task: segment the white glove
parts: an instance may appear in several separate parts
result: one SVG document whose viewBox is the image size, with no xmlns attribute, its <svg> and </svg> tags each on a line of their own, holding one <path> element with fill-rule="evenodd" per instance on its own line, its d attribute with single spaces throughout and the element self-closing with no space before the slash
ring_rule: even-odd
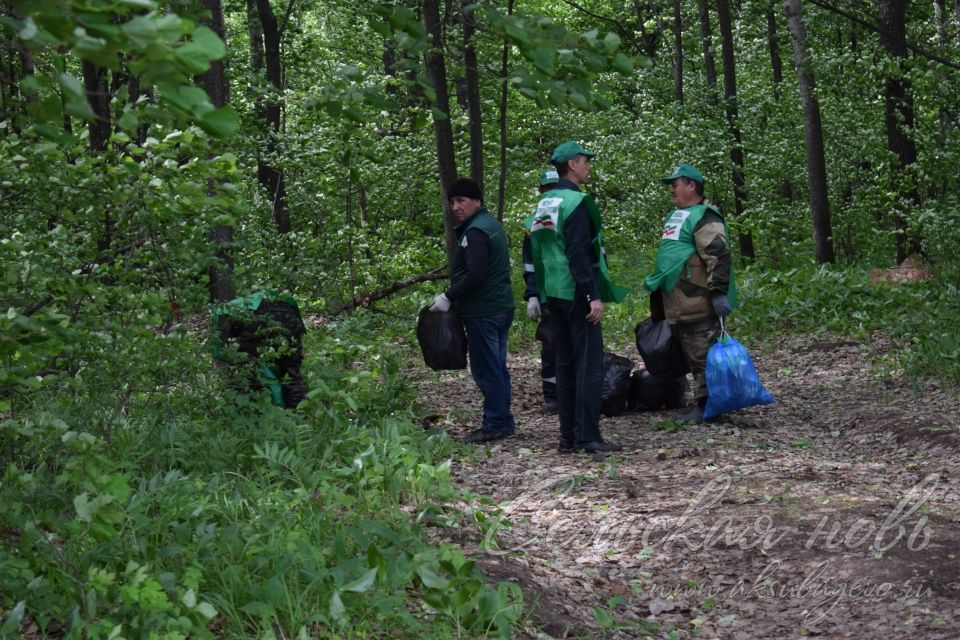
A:
<svg viewBox="0 0 960 640">
<path fill-rule="evenodd" d="M 451 306 L 450 300 L 446 296 L 444 292 L 435 297 L 430 306 L 428 311 L 434 311 L 447 312 Z"/>
<path fill-rule="evenodd" d="M 536 296 L 534 296 L 528 299 L 527 309 L 527 313 L 528 317 L 532 319 L 536 319 L 541 313 L 541 308 L 539 300 Z"/>
</svg>

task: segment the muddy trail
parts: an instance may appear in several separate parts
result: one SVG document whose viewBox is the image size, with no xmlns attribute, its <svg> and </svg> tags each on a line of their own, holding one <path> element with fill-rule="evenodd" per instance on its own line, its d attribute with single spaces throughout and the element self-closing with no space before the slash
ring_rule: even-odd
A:
<svg viewBox="0 0 960 640">
<path fill-rule="evenodd" d="M 482 528 L 468 517 L 458 529 L 433 529 L 432 536 L 463 545 L 492 579 L 515 581 L 523 590 L 528 615 L 522 637 L 533 638 L 881 638 L 960 638 L 960 481 L 960 404 L 957 389 L 906 379 L 895 366 L 895 345 L 877 334 L 864 341 L 809 337 L 786 338 L 776 350 L 751 352 L 763 382 L 777 403 L 743 410 L 710 424 L 682 428 L 665 412 L 630 413 L 601 420 L 604 437 L 624 445 L 624 452 L 606 456 L 557 453 L 557 416 L 543 412 L 537 354 L 510 354 L 518 435 L 491 445 L 468 448 L 453 464 L 453 475 L 461 487 L 500 506 L 463 505 L 467 514 L 482 508 L 491 516 Z M 478 425 L 481 398 L 467 372 L 434 373 L 418 368 L 413 374 L 426 404 L 439 415 L 435 425 L 458 439 Z M 609 349 L 640 362 L 631 345 L 608 344 Z"/>
</svg>

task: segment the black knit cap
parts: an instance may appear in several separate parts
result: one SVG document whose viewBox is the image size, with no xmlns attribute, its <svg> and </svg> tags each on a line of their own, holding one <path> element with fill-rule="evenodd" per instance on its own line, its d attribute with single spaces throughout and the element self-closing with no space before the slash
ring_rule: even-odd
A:
<svg viewBox="0 0 960 640">
<path fill-rule="evenodd" d="M 453 183 L 448 190 L 446 199 L 450 200 L 456 197 L 460 196 L 478 200 L 482 203 L 483 197 L 481 189 L 477 182 L 471 179 L 465 178 L 460 178 Z"/>
</svg>

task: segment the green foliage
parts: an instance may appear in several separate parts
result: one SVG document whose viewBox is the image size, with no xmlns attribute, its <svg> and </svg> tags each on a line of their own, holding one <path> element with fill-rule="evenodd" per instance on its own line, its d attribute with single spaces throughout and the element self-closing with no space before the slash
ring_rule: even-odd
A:
<svg viewBox="0 0 960 640">
<path fill-rule="evenodd" d="M 960 378 L 960 334 L 956 329 L 956 318 L 960 308 L 960 293 L 956 285 L 944 281 L 871 284 L 869 271 L 855 268 L 808 267 L 781 272 L 763 268 L 752 268 L 741 272 L 742 309 L 736 314 L 736 332 L 747 338 L 769 341 L 784 331 L 798 331 L 815 335 L 836 334 L 863 339 L 879 331 L 897 341 L 899 362 L 909 375 L 927 375 L 956 380 Z"/>
<path fill-rule="evenodd" d="M 412 634 L 508 637 L 521 612 L 522 596 L 515 585 L 490 586 L 468 558 L 453 547 L 434 548 L 425 543 L 414 513 L 455 498 L 449 471 L 450 442 L 443 436 L 427 435 L 410 419 L 412 397 L 401 380 L 398 353 L 365 345 L 350 324 L 311 334 L 308 352 L 316 354 L 306 370 L 312 393 L 296 412 L 283 412 L 260 398 L 221 399 L 224 391 L 191 340 L 174 342 L 154 334 L 130 336 L 147 359 L 174 350 L 179 362 L 178 384 L 161 395 L 145 389 L 132 392 L 116 407 L 94 387 L 39 389 L 20 395 L 14 411 L 0 422 L 0 499 L 6 507 L 0 515 L 0 619 L 35 623 L 43 633 L 93 637 L 178 637 L 249 636 L 272 631 L 326 637 L 371 637 L 393 628 Z M 103 351 L 101 357 L 123 357 Z"/>
</svg>

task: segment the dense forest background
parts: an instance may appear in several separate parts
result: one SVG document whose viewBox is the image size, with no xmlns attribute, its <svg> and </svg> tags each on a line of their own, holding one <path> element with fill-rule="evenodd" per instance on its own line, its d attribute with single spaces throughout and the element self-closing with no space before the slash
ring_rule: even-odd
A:
<svg viewBox="0 0 960 640">
<path fill-rule="evenodd" d="M 744 301 L 736 330 L 760 342 L 786 330 L 891 335 L 901 348 L 897 365 L 912 375 L 960 379 L 960 301 L 960 110 L 960 2 L 915 1 L 618 0 L 357 2 L 344 0 L 5 0 L 0 47 L 0 304 L 0 472 L 0 633 L 163 638 L 267 633 L 354 637 L 441 624 L 468 634 L 509 634 L 522 607 L 511 585 L 488 586 L 455 548 L 430 546 L 419 533 L 423 521 L 450 519 L 449 440 L 421 434 L 413 391 L 403 384 L 415 311 L 443 286 L 452 231 L 441 193 L 459 175 L 482 182 L 489 208 L 505 222 L 519 262 L 520 223 L 536 201 L 536 178 L 557 143 L 573 138 L 598 154 L 589 188 L 601 208 L 614 277 L 636 289 L 651 265 L 669 196 L 658 180 L 681 161 L 695 162 L 707 176 L 706 195 L 728 214 Z M 308 340 L 309 399 L 295 412 L 284 412 L 258 399 L 232 397 L 209 360 L 205 326 L 212 304 L 264 288 L 292 294 L 314 321 Z M 873 285 L 869 271 L 898 265 L 908 257 L 920 262 L 928 280 L 900 286 Z M 647 311 L 640 290 L 605 320 L 607 334 L 626 333 Z M 517 322 L 515 340 L 529 346 L 533 324 Z"/>
</svg>

